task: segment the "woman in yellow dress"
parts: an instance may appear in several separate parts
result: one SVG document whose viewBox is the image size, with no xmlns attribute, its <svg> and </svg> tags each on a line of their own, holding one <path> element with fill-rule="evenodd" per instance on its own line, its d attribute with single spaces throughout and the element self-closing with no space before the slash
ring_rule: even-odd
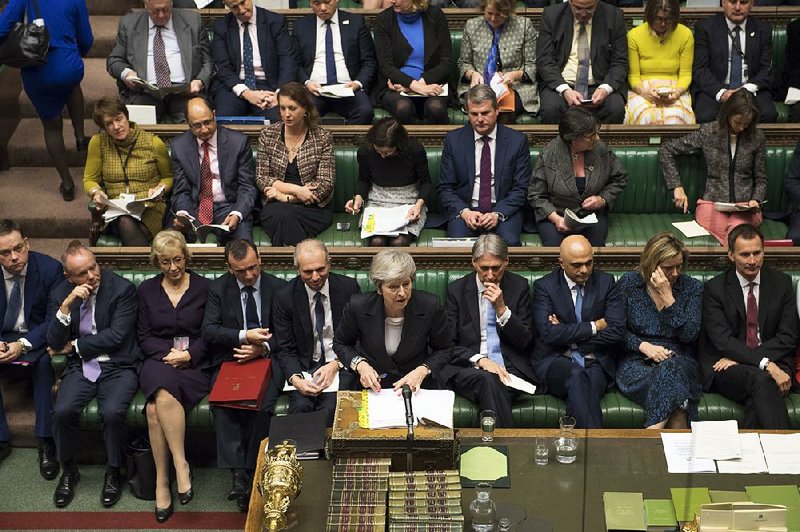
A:
<svg viewBox="0 0 800 532">
<path fill-rule="evenodd" d="M 625 124 L 636 125 L 663 124 L 692 124 L 696 122 L 689 92 L 691 78 L 694 48 L 694 39 L 691 30 L 679 22 L 680 16 L 678 0 L 656 0 L 647 2 L 644 16 L 645 22 L 628 32 L 629 66 L 629 89 L 626 109 Z"/>
</svg>

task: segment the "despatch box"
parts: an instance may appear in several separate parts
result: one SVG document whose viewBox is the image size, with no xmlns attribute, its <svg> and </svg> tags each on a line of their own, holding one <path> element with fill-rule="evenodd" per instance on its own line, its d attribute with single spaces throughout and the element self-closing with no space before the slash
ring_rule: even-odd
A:
<svg viewBox="0 0 800 532">
<path fill-rule="evenodd" d="M 359 427 L 358 410 L 361 406 L 362 396 L 361 392 L 351 391 L 339 391 L 337 395 L 337 403 L 331 438 L 328 451 L 331 458 L 360 457 L 373 457 L 390 456 L 392 460 L 392 471 L 406 471 L 407 429 L 401 428 L 371 430 Z M 412 450 L 413 468 L 416 472 L 431 469 L 457 469 L 458 445 L 453 429 L 418 425 L 415 429 Z"/>
</svg>

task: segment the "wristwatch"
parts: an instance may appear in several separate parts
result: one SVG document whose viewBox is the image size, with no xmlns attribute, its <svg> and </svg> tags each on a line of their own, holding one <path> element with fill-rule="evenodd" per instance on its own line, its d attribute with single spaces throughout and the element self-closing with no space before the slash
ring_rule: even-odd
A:
<svg viewBox="0 0 800 532">
<path fill-rule="evenodd" d="M 338 369 L 340 370 L 344 369 L 344 366 L 340 359 L 336 358 L 334 359 L 333 359 L 337 364 L 338 365 Z"/>
<path fill-rule="evenodd" d="M 356 369 L 359 363 L 363 361 L 365 359 L 361 356 L 357 355 L 351 360 L 350 366 L 351 370 L 352 370 L 357 373 L 357 369 Z"/>
</svg>

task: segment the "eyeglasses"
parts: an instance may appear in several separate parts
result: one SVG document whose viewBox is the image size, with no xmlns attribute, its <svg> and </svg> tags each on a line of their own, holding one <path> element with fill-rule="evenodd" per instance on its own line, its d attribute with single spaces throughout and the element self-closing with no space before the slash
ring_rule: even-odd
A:
<svg viewBox="0 0 800 532">
<path fill-rule="evenodd" d="M 588 141 L 595 141 L 599 139 L 599 133 L 600 132 L 596 131 L 594 133 L 587 135 L 581 135 L 581 139 L 582 138 Z"/>
</svg>

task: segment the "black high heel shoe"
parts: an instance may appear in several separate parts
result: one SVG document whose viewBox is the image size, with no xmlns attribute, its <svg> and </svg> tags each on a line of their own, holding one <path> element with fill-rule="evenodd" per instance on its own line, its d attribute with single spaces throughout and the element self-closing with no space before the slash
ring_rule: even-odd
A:
<svg viewBox="0 0 800 532">
<path fill-rule="evenodd" d="M 178 498 L 181 505 L 185 505 L 189 503 L 193 498 L 194 494 L 193 487 L 190 486 L 188 490 L 184 492 L 178 492 Z M 189 471 L 190 481 L 193 485 L 193 471 L 190 464 L 189 466 Z"/>
<path fill-rule="evenodd" d="M 75 196 L 75 189 L 74 184 L 68 187 L 64 187 L 63 182 L 59 187 L 59 191 L 61 195 L 63 200 L 67 202 L 73 201 Z"/>
<path fill-rule="evenodd" d="M 163 523 L 167 521 L 171 516 L 174 512 L 174 505 L 172 501 L 167 508 L 163 509 L 155 507 L 155 516 L 158 523 Z"/>
</svg>

